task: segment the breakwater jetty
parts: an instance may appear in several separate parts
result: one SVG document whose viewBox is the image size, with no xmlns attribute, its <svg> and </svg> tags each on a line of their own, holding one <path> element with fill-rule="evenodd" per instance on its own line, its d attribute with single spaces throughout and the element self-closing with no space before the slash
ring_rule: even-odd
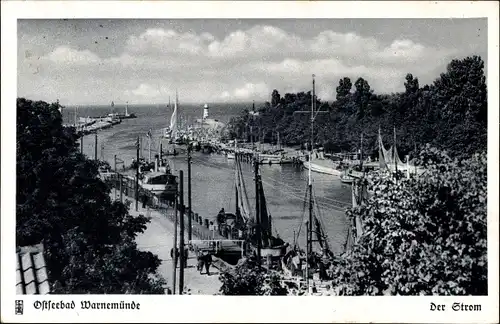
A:
<svg viewBox="0 0 500 324">
<path fill-rule="evenodd" d="M 97 132 L 97 131 L 110 128 L 115 125 L 119 124 L 123 121 L 119 118 L 111 117 L 96 118 L 86 117 L 88 118 L 80 117 L 76 123 L 68 124 L 63 125 L 66 127 L 74 127 L 78 133 L 85 135 Z"/>
</svg>

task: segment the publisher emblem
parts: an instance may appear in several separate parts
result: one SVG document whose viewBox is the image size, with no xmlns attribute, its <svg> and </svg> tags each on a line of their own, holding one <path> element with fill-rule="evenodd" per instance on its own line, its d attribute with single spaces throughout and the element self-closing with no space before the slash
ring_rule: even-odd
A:
<svg viewBox="0 0 500 324">
<path fill-rule="evenodd" d="M 15 315 L 23 315 L 23 300 L 16 300 L 15 303 Z"/>
</svg>

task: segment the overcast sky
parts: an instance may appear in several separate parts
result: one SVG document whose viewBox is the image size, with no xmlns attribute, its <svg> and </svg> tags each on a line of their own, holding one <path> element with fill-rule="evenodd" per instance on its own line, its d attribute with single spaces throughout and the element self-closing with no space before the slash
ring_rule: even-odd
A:
<svg viewBox="0 0 500 324">
<path fill-rule="evenodd" d="M 366 78 L 376 93 L 404 90 L 404 77 L 408 72 L 418 77 L 421 84 L 430 83 L 442 73 L 451 59 L 476 54 L 487 60 L 487 19 L 320 19 L 240 20 L 205 19 L 177 20 L 18 20 L 18 96 L 39 100 L 54 101 L 59 98 L 62 104 L 109 104 L 112 100 L 116 103 L 166 103 L 178 88 L 180 101 L 186 103 L 255 101 L 268 100 L 273 89 L 278 89 L 279 93 L 310 90 L 312 73 L 317 75 L 317 93 L 322 100 L 332 100 L 338 81 L 343 76 Z"/>
</svg>

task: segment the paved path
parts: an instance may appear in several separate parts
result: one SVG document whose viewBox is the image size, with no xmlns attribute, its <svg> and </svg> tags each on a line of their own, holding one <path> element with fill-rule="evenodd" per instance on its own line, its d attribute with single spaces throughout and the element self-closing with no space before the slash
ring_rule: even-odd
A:
<svg viewBox="0 0 500 324">
<path fill-rule="evenodd" d="M 142 208 L 140 203 L 137 211 L 135 211 L 135 199 L 128 197 L 126 199 L 132 201 L 131 207 L 129 213 L 133 216 L 137 216 L 140 214 L 151 217 L 151 221 L 148 225 L 144 233 L 138 235 L 136 241 L 140 250 L 150 251 L 158 256 L 162 262 L 158 269 L 158 273 L 162 275 L 167 281 L 167 286 L 172 290 L 173 278 L 173 267 L 170 252 L 174 244 L 173 240 L 174 236 L 174 225 L 167 216 L 156 210 L 151 209 L 147 210 Z M 193 252 L 190 252 L 188 260 L 188 267 L 184 272 L 184 292 L 187 293 L 203 295 L 212 295 L 218 293 L 221 286 L 219 279 L 219 270 L 212 266 L 210 270 L 211 276 L 206 275 L 204 270 L 202 276 L 196 269 L 196 257 Z M 176 284 L 176 293 L 178 293 L 179 271 L 177 267 Z M 166 212 L 173 213 L 173 208 Z M 185 242 L 187 245 L 187 232 Z M 110 197 L 114 197 L 113 191 Z M 194 237 L 192 239 L 199 239 Z"/>
</svg>

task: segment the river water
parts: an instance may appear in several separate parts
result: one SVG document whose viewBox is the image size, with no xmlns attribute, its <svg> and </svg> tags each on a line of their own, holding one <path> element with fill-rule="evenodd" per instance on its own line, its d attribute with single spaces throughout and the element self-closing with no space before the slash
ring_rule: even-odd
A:
<svg viewBox="0 0 500 324">
<path fill-rule="evenodd" d="M 305 231 L 302 225 L 308 216 L 308 205 L 304 203 L 307 186 L 308 172 L 291 165 L 262 165 L 260 168 L 269 212 L 273 220 L 273 231 L 277 232 L 281 238 L 292 245 L 300 227 L 299 245 L 305 248 Z M 138 118 L 125 120 L 120 124 L 98 132 L 97 158 L 106 160 L 113 166 L 115 154 L 128 166 L 136 155 L 135 143 L 138 136 L 142 138 L 144 158 L 148 158 L 148 141 L 145 135 L 152 128 L 153 138 L 151 146 L 152 156 L 158 152 L 162 129 L 169 124 L 171 109 L 165 106 L 152 105 L 148 106 L 129 106 L 129 111 L 137 114 Z M 193 211 L 207 218 L 214 218 L 223 206 L 227 212 L 235 212 L 234 169 L 234 160 L 229 160 L 223 155 L 192 152 L 192 199 Z M 339 202 L 351 204 L 351 190 L 349 185 L 342 184 L 338 177 L 312 173 L 314 193 L 319 209 L 319 215 L 325 227 L 331 248 L 334 253 L 341 253 L 347 236 L 347 221 L 343 207 L 339 207 Z M 63 112 L 64 122 L 73 123 L 75 110 L 78 116 L 95 116 L 110 113 L 110 107 L 80 107 L 76 109 L 67 107 Z M 226 122 L 247 107 L 240 105 L 216 105 L 210 108 L 211 117 Z M 180 169 L 184 171 L 185 204 L 187 205 L 187 160 L 185 155 L 181 154 L 170 159 L 170 164 L 177 175 Z M 241 163 L 251 206 L 255 196 L 252 167 L 250 163 Z M 182 106 L 181 113 L 186 121 L 201 117 L 202 106 Z M 83 153 L 94 158 L 95 139 L 93 134 L 84 137 Z M 123 106 L 115 106 L 116 111 L 122 112 Z"/>
</svg>

